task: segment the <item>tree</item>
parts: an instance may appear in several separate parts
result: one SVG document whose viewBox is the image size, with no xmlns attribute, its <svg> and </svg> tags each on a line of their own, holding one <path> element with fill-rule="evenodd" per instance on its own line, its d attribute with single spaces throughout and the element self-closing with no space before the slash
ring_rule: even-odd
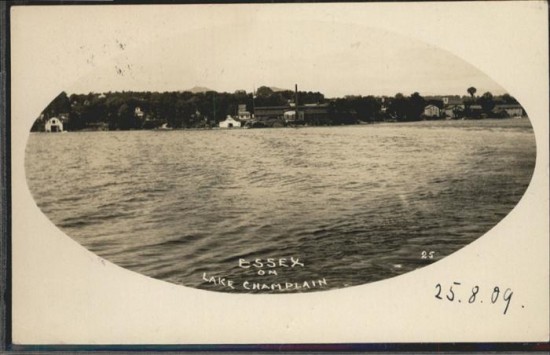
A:
<svg viewBox="0 0 550 355">
<path fill-rule="evenodd" d="M 409 120 L 419 120 L 424 111 L 424 109 L 426 105 L 426 101 L 418 92 L 414 92 L 411 96 L 409 100 L 409 110 L 408 114 Z"/>
<path fill-rule="evenodd" d="M 467 90 L 467 91 L 470 95 L 473 101 L 474 97 L 474 96 L 477 91 L 478 90 L 474 87 L 469 87 Z"/>
<path fill-rule="evenodd" d="M 495 105 L 494 99 L 492 93 L 488 92 L 486 92 L 478 100 L 484 112 L 488 114 L 492 111 Z"/>
<path fill-rule="evenodd" d="M 332 124 L 336 125 L 353 124 L 357 123 L 357 114 L 356 110 L 352 108 L 352 105 L 349 99 L 343 98 L 339 98 L 330 102 L 329 107 L 329 112 Z"/>
<path fill-rule="evenodd" d="M 452 109 L 453 114 L 454 118 L 460 118 L 464 117 L 464 108 L 460 107 L 461 106 L 456 106 L 456 107 Z"/>
<path fill-rule="evenodd" d="M 407 115 L 408 107 L 408 101 L 406 97 L 401 93 L 397 93 L 394 98 L 390 98 L 389 101 L 387 113 L 388 112 L 392 118 L 393 117 L 399 121 L 404 121 L 408 119 Z"/>
<path fill-rule="evenodd" d="M 518 101 L 513 97 L 507 93 L 506 93 L 501 96 L 502 101 L 503 101 L 507 104 L 518 104 Z"/>
<path fill-rule="evenodd" d="M 175 106 L 175 115 L 172 117 L 168 117 L 168 124 L 172 127 L 178 127 L 176 128 L 185 127 L 189 127 L 191 122 L 192 115 L 194 114 L 195 110 L 194 106 L 191 103 L 180 98 L 176 101 Z"/>
<path fill-rule="evenodd" d="M 123 103 L 120 107 L 117 114 L 118 118 L 118 128 L 124 130 L 128 130 L 136 127 L 135 119 L 134 114 L 128 105 L 129 104 Z"/>
<path fill-rule="evenodd" d="M 46 118 L 55 117 L 62 113 L 69 113 L 71 107 L 71 103 L 67 95 L 63 90 L 42 112 Z"/>
<path fill-rule="evenodd" d="M 357 118 L 362 121 L 366 121 L 370 122 L 374 121 L 377 117 L 378 112 L 380 111 L 381 105 L 379 101 L 375 97 L 371 96 L 361 97 L 363 96 L 347 96 L 343 99 L 347 101 L 349 107 L 352 111 L 357 113 Z"/>
<path fill-rule="evenodd" d="M 419 120 L 423 112 L 426 105 L 426 101 L 418 92 L 414 92 L 410 97 L 406 97 L 401 93 L 396 94 L 394 98 L 390 98 L 387 111 L 390 115 L 399 121 L 412 121 Z"/>
</svg>

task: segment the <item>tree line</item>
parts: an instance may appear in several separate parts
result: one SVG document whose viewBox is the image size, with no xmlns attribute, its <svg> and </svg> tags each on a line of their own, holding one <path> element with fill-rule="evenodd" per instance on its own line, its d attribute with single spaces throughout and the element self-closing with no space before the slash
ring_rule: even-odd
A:
<svg viewBox="0 0 550 355">
<path fill-rule="evenodd" d="M 275 90 L 263 85 L 254 94 L 239 90 L 233 93 L 210 91 L 195 93 L 189 91 L 173 92 L 133 92 L 129 91 L 104 93 L 72 94 L 60 93 L 43 111 L 32 127 L 33 131 L 43 131 L 45 121 L 52 117 L 61 117 L 65 123 L 65 130 L 105 129 L 110 130 L 151 129 L 164 125 L 171 128 L 204 128 L 215 127 L 228 115 L 236 115 L 239 105 L 245 105 L 247 110 L 253 113 L 255 107 L 274 106 L 284 106 L 295 100 L 295 92 L 290 90 Z M 394 96 L 350 96 L 328 99 L 320 92 L 300 91 L 297 96 L 299 105 L 310 104 L 326 104 L 328 114 L 325 120 L 320 121 L 316 124 L 331 125 L 354 124 L 361 122 L 396 121 L 418 121 L 426 118 L 423 114 L 425 107 L 430 104 L 443 108 L 442 99 L 426 98 L 416 92 L 408 96 L 399 93 Z M 463 112 L 458 112 L 458 117 L 466 117 L 474 111 L 469 108 L 479 105 L 483 113 L 490 115 L 496 103 L 518 103 L 511 95 L 494 96 L 489 92 L 477 97 L 475 88 L 471 87 L 467 91 L 470 95 L 459 98 L 464 102 Z"/>
</svg>

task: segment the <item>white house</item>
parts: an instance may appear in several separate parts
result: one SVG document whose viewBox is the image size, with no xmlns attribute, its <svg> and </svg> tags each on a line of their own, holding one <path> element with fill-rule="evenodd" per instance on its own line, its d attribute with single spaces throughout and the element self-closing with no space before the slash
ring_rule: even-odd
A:
<svg viewBox="0 0 550 355">
<path fill-rule="evenodd" d="M 296 111 L 292 110 L 293 111 L 288 111 L 284 112 L 284 118 L 286 122 L 291 122 L 296 120 Z"/>
<path fill-rule="evenodd" d="M 53 117 L 49 119 L 48 119 L 45 124 L 45 131 L 48 132 L 62 132 L 63 130 L 63 125 L 62 121 L 58 118 L 57 117 Z"/>
<path fill-rule="evenodd" d="M 136 107 L 134 112 L 134 116 L 141 119 L 142 117 L 143 119 L 144 113 L 141 109 L 140 107 Z"/>
<path fill-rule="evenodd" d="M 219 122 L 219 127 L 222 128 L 226 128 L 241 127 L 241 122 L 234 119 L 230 116 L 228 115 L 224 121 Z"/>
<path fill-rule="evenodd" d="M 246 110 L 246 105 L 242 104 L 241 103 L 238 107 L 238 111 L 237 116 L 238 120 L 243 121 L 247 121 L 251 119 L 251 115 L 249 111 Z"/>
<path fill-rule="evenodd" d="M 428 105 L 424 108 L 424 112 L 423 114 L 428 117 L 440 117 L 440 108 L 434 105 Z"/>
<path fill-rule="evenodd" d="M 291 110 L 289 111 L 285 111 L 283 115 L 286 122 L 303 121 L 304 119 L 304 111 Z"/>
</svg>

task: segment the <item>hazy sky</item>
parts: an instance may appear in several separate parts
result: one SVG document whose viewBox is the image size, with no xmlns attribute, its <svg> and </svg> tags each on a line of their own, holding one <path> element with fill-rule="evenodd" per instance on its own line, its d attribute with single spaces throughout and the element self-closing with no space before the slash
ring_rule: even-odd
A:
<svg viewBox="0 0 550 355">
<path fill-rule="evenodd" d="M 154 32 L 148 37 L 147 27 L 154 25 L 154 21 L 142 21 L 140 30 L 133 37 L 131 30 L 114 32 L 112 38 L 102 46 L 113 59 L 95 67 L 89 75 L 76 82 L 69 92 L 100 92 L 125 90 L 144 91 L 179 91 L 202 85 L 214 90 L 232 92 L 241 88 L 249 92 L 262 85 L 292 89 L 297 82 L 300 90 L 319 91 L 330 97 L 351 94 L 370 95 L 393 95 L 399 92 L 408 95 L 418 90 L 422 95 L 443 94 L 467 94 L 466 89 L 471 86 L 477 87 L 479 95 L 488 90 L 497 95 L 505 91 L 496 83 L 471 65 L 447 52 L 411 38 L 377 29 L 341 22 L 313 21 L 306 17 L 267 16 L 247 14 L 227 20 L 217 10 L 203 26 L 193 26 L 184 15 L 176 32 L 161 36 Z M 88 62 L 93 63 L 95 55 L 91 52 Z"/>
</svg>

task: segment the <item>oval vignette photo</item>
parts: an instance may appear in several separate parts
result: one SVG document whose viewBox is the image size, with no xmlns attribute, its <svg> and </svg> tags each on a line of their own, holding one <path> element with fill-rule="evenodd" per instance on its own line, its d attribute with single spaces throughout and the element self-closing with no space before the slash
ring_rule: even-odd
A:
<svg viewBox="0 0 550 355">
<path fill-rule="evenodd" d="M 103 46 L 113 53 L 113 62 L 96 66 L 93 72 L 59 94 L 35 119 L 27 142 L 25 164 L 27 183 L 38 207 L 59 229 L 95 254 L 122 267 L 166 282 L 217 292 L 273 294 L 323 291 L 365 284 L 401 275 L 443 259 L 479 238 L 505 218 L 519 202 L 528 187 L 535 167 L 536 143 L 528 113 L 514 97 L 485 74 L 453 54 L 414 39 L 362 26 L 306 22 L 274 24 L 253 22 L 239 26 L 205 28 L 135 48 L 118 38 Z"/>
</svg>

